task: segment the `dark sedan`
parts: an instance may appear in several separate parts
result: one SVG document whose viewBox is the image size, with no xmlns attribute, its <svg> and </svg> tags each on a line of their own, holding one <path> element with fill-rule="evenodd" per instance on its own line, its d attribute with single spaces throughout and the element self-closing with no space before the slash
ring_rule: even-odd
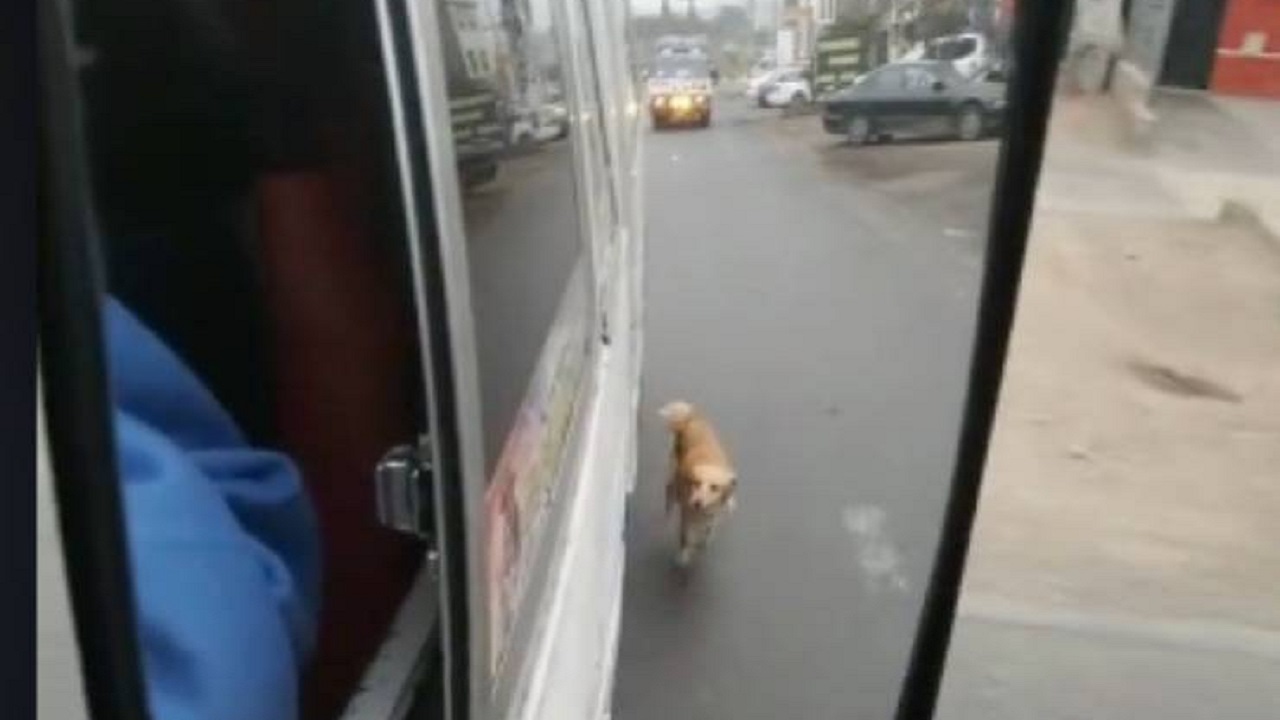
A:
<svg viewBox="0 0 1280 720">
<path fill-rule="evenodd" d="M 961 76 L 948 61 L 916 61 L 885 65 L 863 76 L 856 84 L 834 93 L 822 102 L 823 124 L 827 132 L 845 136 L 851 144 L 860 145 L 874 140 L 904 137 L 928 137 L 945 136 L 968 140 L 978 139 L 998 130 L 1003 122 L 1006 101 L 1003 77 L 996 71 L 983 71 L 973 78 Z"/>
</svg>

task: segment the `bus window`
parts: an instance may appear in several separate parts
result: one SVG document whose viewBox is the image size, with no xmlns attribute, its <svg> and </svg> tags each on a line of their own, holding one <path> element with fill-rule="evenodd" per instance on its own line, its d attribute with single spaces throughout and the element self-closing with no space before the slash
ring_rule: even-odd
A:
<svg viewBox="0 0 1280 720">
<path fill-rule="evenodd" d="M 608 69 L 607 57 L 597 39 L 601 34 L 599 11 L 593 13 L 589 4 L 580 1 L 568 3 L 573 53 L 578 54 L 574 66 L 582 68 L 585 76 L 580 83 L 580 105 L 582 109 L 586 180 L 591 194 L 592 236 L 598 238 L 603 246 L 597 264 L 610 267 L 616 260 L 613 256 L 615 233 L 619 220 L 619 185 L 612 176 L 616 169 L 616 138 L 607 132 L 612 104 L 612 84 L 606 74 Z M 597 276 L 604 280 L 602 294 L 608 296 L 608 280 L 612 275 L 608 272 L 601 272 Z"/>
<path fill-rule="evenodd" d="M 497 684 L 518 649 L 516 621 L 533 622 L 533 614 L 519 612 L 544 585 L 540 574 L 550 550 L 543 531 L 562 491 L 562 462 L 571 449 L 574 426 L 588 387 L 596 317 L 591 240 L 602 216 L 596 202 L 608 199 L 590 184 L 600 173 L 588 173 L 582 166 L 600 156 L 599 130 L 587 116 L 599 113 L 598 101 L 584 105 L 585 78 L 571 69 L 572 55 L 566 53 L 562 9 L 549 0 L 527 3 L 438 1 L 439 44 L 428 57 L 443 59 L 449 115 L 449 133 L 434 140 L 451 144 L 457 163 L 456 181 L 461 188 L 462 237 L 443 240 L 465 244 L 474 326 L 485 478 L 483 522 L 487 603 L 481 622 L 489 645 L 470 651 L 483 658 L 489 677 L 474 682 Z M 488 73 L 463 72 L 467 55 L 486 56 Z"/>
<path fill-rule="evenodd" d="M 457 160 L 477 347 L 485 457 L 488 475 L 493 475 L 511 434 L 529 422 L 524 411 L 542 402 L 533 396 L 543 391 L 530 383 L 537 373 L 546 376 L 560 371 L 539 367 L 539 360 L 565 332 L 578 337 L 576 354 L 582 355 L 591 314 L 587 296 L 573 288 L 589 281 L 572 136 L 577 125 L 566 102 L 566 85 L 572 81 L 562 55 L 550 1 L 539 0 L 525 6 L 490 3 L 457 3 L 440 0 L 439 17 L 451 123 L 450 137 Z M 463 63 L 465 57 L 489 58 L 481 63 Z"/>
</svg>

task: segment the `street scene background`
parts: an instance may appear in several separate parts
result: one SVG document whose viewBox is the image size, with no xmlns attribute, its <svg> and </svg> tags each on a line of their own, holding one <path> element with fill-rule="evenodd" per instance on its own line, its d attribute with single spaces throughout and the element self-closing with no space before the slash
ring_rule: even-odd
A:
<svg viewBox="0 0 1280 720">
<path fill-rule="evenodd" d="M 615 705 L 617 718 L 876 718 L 892 716 L 941 517 L 963 398 L 999 141 L 911 140 L 854 148 L 821 128 L 819 98 L 767 109 L 749 95 L 753 63 L 785 64 L 797 43 L 772 41 L 779 32 L 821 34 L 820 14 L 889 9 L 884 62 L 922 36 L 904 20 L 932 3 L 655 3 L 633 8 L 643 38 L 695 28 L 709 32 L 722 73 L 710 129 L 651 131 L 644 139 L 648 228 L 646 369 L 640 476 L 632 503 L 622 642 Z M 1196 24 L 1163 3 L 1081 3 L 1060 76 L 1012 343 L 939 718 L 1270 718 L 1280 699 L 1280 449 L 1280 113 L 1274 86 L 1254 78 L 1236 53 L 1198 68 L 1178 38 Z M 742 472 L 741 507 L 694 573 L 671 569 L 674 532 L 660 500 L 670 442 L 654 410 L 675 397 L 701 403 L 720 426 Z M 980 30 L 996 41 L 1013 3 L 941 3 L 936 34 Z M 1225 2 L 1199 31 L 1205 48 L 1250 43 L 1251 2 Z M 1136 26 L 1164 28 L 1148 45 L 1128 51 L 1123 34 Z"/>
</svg>

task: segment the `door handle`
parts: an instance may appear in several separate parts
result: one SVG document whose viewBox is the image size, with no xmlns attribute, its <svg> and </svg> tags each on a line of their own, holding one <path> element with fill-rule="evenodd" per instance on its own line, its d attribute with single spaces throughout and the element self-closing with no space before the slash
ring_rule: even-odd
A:
<svg viewBox="0 0 1280 720">
<path fill-rule="evenodd" d="M 416 444 L 397 445 L 388 451 L 375 466 L 374 479 L 376 505 L 379 523 L 388 528 L 424 539 L 430 539 L 433 526 L 433 496 L 434 466 L 429 438 L 422 436 Z"/>
</svg>

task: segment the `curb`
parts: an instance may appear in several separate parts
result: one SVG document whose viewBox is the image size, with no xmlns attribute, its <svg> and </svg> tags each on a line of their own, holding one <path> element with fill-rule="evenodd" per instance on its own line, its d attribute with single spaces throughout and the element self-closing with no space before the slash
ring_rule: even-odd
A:
<svg viewBox="0 0 1280 720">
<path fill-rule="evenodd" d="M 1245 226 L 1255 230 L 1266 238 L 1276 249 L 1280 251 L 1280 218 L 1273 214 L 1269 216 L 1262 213 L 1251 203 L 1231 198 L 1225 198 L 1220 201 L 1220 206 L 1216 219 L 1223 224 L 1236 224 Z"/>
</svg>

